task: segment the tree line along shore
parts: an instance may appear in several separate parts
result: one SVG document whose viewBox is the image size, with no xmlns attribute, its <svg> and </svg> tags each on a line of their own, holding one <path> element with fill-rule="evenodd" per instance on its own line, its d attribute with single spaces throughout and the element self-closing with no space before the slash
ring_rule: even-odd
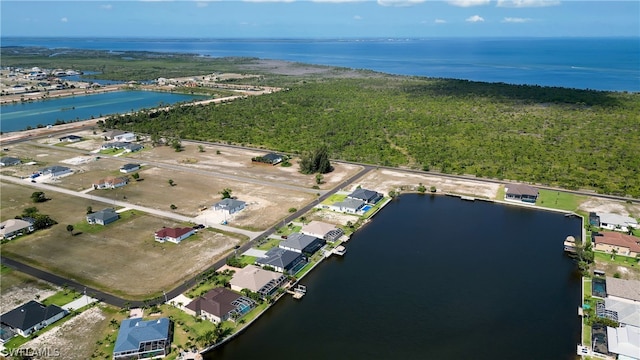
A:
<svg viewBox="0 0 640 360">
<path fill-rule="evenodd" d="M 23 51 L 19 48 L 2 48 L 2 66 L 70 67 L 100 72 L 99 77 L 109 79 L 146 80 L 160 77 L 196 75 L 227 71 L 256 73 L 261 76 L 241 80 L 243 84 L 278 86 L 289 90 L 217 105 L 178 107 L 164 111 L 108 117 L 104 122 L 106 127 L 172 137 L 252 146 L 299 154 L 313 150 L 319 144 L 325 145 L 333 158 L 379 165 L 403 167 L 450 174 L 465 174 L 483 178 L 511 180 L 639 198 L 640 194 L 640 140 L 640 94 L 476 82 L 460 80 L 388 75 L 372 72 L 281 62 L 270 70 L 262 60 L 251 58 L 212 58 L 183 54 L 159 54 L 140 52 L 114 55 L 101 51 L 70 51 L 63 56 L 47 57 L 56 50 Z M 145 61 L 133 62 L 122 58 L 134 57 Z"/>
</svg>

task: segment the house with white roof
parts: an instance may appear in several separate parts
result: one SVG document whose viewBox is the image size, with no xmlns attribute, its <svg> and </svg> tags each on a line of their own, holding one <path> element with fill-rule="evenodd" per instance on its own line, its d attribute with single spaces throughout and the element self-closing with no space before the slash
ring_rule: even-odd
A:
<svg viewBox="0 0 640 360">
<path fill-rule="evenodd" d="M 302 226 L 301 233 L 323 239 L 327 241 L 336 241 L 344 234 L 343 230 L 332 224 L 314 220 L 309 223 Z"/>
<path fill-rule="evenodd" d="M 34 227 L 32 223 L 21 219 L 10 219 L 1 223 L 0 224 L 0 239 L 11 239 L 17 236 L 20 236 L 34 231 Z"/>
<path fill-rule="evenodd" d="M 248 265 L 243 268 L 235 272 L 230 282 L 231 289 L 240 292 L 245 288 L 262 296 L 272 295 L 287 279 L 283 274 L 263 269 L 254 265 Z"/>
<path fill-rule="evenodd" d="M 627 232 L 629 227 L 636 228 L 640 228 L 637 220 L 631 217 L 617 214 L 609 213 L 603 213 L 597 212 L 596 215 L 599 219 L 599 227 L 603 229 L 614 230 L 618 231 Z"/>
</svg>

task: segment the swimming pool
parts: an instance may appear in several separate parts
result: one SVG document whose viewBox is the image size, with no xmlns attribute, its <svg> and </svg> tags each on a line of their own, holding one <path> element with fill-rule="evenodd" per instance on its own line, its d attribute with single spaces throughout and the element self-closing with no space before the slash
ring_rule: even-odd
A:
<svg viewBox="0 0 640 360">
<path fill-rule="evenodd" d="M 592 295 L 595 296 L 602 298 L 605 298 L 607 294 L 606 291 L 606 280 L 604 279 L 598 278 L 594 278 L 592 284 Z"/>
<path fill-rule="evenodd" d="M 372 206 L 370 205 L 365 205 L 362 209 L 363 213 L 366 212 L 372 208 Z"/>
</svg>

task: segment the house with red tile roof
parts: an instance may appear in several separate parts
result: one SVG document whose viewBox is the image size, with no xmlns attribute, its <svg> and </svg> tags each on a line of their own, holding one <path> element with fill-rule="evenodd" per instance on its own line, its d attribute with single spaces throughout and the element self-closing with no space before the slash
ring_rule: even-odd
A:
<svg viewBox="0 0 640 360">
<path fill-rule="evenodd" d="M 167 241 L 178 244 L 183 240 L 192 235 L 197 231 L 192 228 L 164 228 L 160 230 L 155 232 L 155 240 L 159 242 L 163 243 Z"/>
<path fill-rule="evenodd" d="M 592 233 L 592 244 L 594 244 L 594 250 L 610 253 L 615 249 L 616 254 L 625 256 L 634 257 L 640 254 L 640 238 L 618 232 L 601 232 L 595 233 Z"/>
</svg>

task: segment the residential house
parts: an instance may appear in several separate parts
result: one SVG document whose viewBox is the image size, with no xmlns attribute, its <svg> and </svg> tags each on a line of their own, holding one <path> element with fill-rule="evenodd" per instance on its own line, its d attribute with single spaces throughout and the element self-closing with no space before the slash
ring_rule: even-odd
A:
<svg viewBox="0 0 640 360">
<path fill-rule="evenodd" d="M 534 187 L 524 184 L 506 184 L 505 187 L 505 200 L 519 201 L 529 203 L 535 203 L 539 194 L 538 189 Z"/>
<path fill-rule="evenodd" d="M 113 149 L 117 150 L 121 149 L 125 151 L 126 152 L 136 152 L 141 150 L 144 148 L 142 145 L 134 143 L 117 141 L 115 142 L 104 143 L 101 147 L 102 150 L 106 150 Z"/>
<path fill-rule="evenodd" d="M 46 167 L 38 171 L 42 174 L 41 175 L 45 176 L 58 177 L 73 173 L 73 172 L 70 168 L 62 166 L 54 165 L 56 166 Z"/>
<path fill-rule="evenodd" d="M 603 304 L 602 302 L 597 303 L 597 315 L 600 317 L 605 317 L 618 322 L 622 325 L 628 325 L 640 327 L 640 302 L 636 302 L 625 299 L 618 299 L 610 297 L 606 297 Z"/>
<path fill-rule="evenodd" d="M 214 210 L 220 210 L 230 215 L 240 211 L 245 208 L 245 202 L 230 198 L 226 198 L 213 205 Z"/>
<path fill-rule="evenodd" d="M 625 232 L 629 231 L 629 228 L 640 228 L 638 224 L 637 220 L 631 217 L 610 213 L 602 213 L 598 212 L 596 214 L 598 218 L 599 222 L 598 228 L 599 227 L 603 229 L 620 231 Z"/>
<path fill-rule="evenodd" d="M 19 165 L 21 162 L 21 160 L 17 158 L 11 157 L 3 157 L 1 158 L 0 159 L 0 166 L 12 166 Z"/>
<path fill-rule="evenodd" d="M 192 228 L 164 228 L 160 230 L 155 232 L 155 240 L 159 242 L 163 243 L 167 241 L 178 244 L 183 240 L 194 234 L 195 234 L 196 230 Z"/>
<path fill-rule="evenodd" d="M 628 326 L 622 326 L 617 328 L 607 327 L 607 350 L 611 353 L 620 355 L 616 359 L 626 359 L 624 360 L 640 359 L 640 327 L 626 325 Z"/>
<path fill-rule="evenodd" d="M 185 308 L 185 312 L 194 316 L 198 316 L 215 323 L 235 318 L 244 315 L 255 306 L 255 302 L 248 298 L 242 295 L 225 288 L 220 287 L 211 290 L 189 303 Z"/>
<path fill-rule="evenodd" d="M 60 137 L 59 140 L 61 142 L 77 142 L 82 140 L 82 138 L 81 136 L 73 135 L 66 135 L 68 136 Z"/>
<path fill-rule="evenodd" d="M 301 233 L 323 239 L 327 241 L 335 241 L 339 239 L 344 234 L 343 230 L 335 226 L 335 225 L 314 220 L 309 223 L 302 226 Z"/>
<path fill-rule="evenodd" d="M 140 318 L 131 318 L 123 320 L 120 327 L 113 351 L 113 359 L 136 359 L 161 358 L 167 355 L 170 351 L 171 338 L 173 333 L 170 319 L 164 317 L 152 320 L 144 321 Z"/>
<path fill-rule="evenodd" d="M 93 183 L 94 189 L 115 189 L 127 185 L 129 180 L 127 177 L 110 177 L 103 179 L 101 179 Z"/>
<path fill-rule="evenodd" d="M 279 243 L 279 247 L 283 249 L 299 253 L 308 254 L 310 255 L 314 253 L 325 245 L 325 240 L 323 239 L 308 235 L 297 233 L 291 234 L 284 240 Z"/>
<path fill-rule="evenodd" d="M 252 161 L 257 162 L 275 165 L 283 161 L 284 160 L 282 156 L 275 153 L 268 153 L 268 154 L 261 156 L 253 158 Z"/>
<path fill-rule="evenodd" d="M 119 214 L 115 210 L 110 208 L 108 208 L 86 215 L 86 219 L 89 224 L 107 225 L 119 219 Z"/>
<path fill-rule="evenodd" d="M 383 198 L 382 194 L 375 191 L 365 189 L 361 188 L 358 188 L 346 197 L 349 199 L 353 199 L 360 200 L 370 205 L 374 205 Z"/>
<path fill-rule="evenodd" d="M 119 142 L 130 142 L 135 140 L 136 138 L 134 133 L 124 131 L 120 130 L 113 130 L 103 133 L 102 135 L 109 140 L 113 140 Z"/>
<path fill-rule="evenodd" d="M 34 231 L 33 223 L 22 219 L 10 219 L 1 223 L 0 224 L 0 239 L 11 239 L 16 236 L 20 236 Z"/>
<path fill-rule="evenodd" d="M 276 271 L 292 275 L 298 272 L 307 263 L 306 258 L 303 254 L 288 250 L 283 249 L 278 247 L 279 248 L 273 248 L 266 252 L 264 257 L 256 259 L 255 263 L 260 266 L 264 267 L 266 266 L 271 267 Z"/>
<path fill-rule="evenodd" d="M 234 273 L 230 283 L 232 290 L 239 291 L 246 289 L 259 294 L 264 297 L 265 296 L 274 294 L 279 287 L 287 280 L 286 276 L 280 273 L 269 271 L 254 265 L 248 265 Z"/>
<path fill-rule="evenodd" d="M 631 301 L 636 303 L 640 303 L 640 280 L 628 280 L 611 277 L 606 277 L 606 289 L 607 297 L 619 300 L 624 300 Z"/>
<path fill-rule="evenodd" d="M 354 214 L 358 214 L 361 210 L 366 204 L 364 201 L 357 199 L 347 198 L 341 202 L 337 202 L 329 206 L 330 209 L 336 211 L 346 213 Z"/>
<path fill-rule="evenodd" d="M 126 150 L 124 151 L 129 153 L 133 152 L 136 152 L 142 150 L 144 147 L 142 145 L 134 143 L 127 143 L 123 148 Z"/>
<path fill-rule="evenodd" d="M 617 254 L 632 257 L 634 257 L 640 254 L 640 238 L 618 232 L 592 232 L 592 242 L 594 250 L 610 253 L 615 250 Z"/>
<path fill-rule="evenodd" d="M 121 173 L 128 173 L 139 170 L 140 169 L 140 165 L 138 164 L 134 164 L 130 163 L 124 165 L 119 169 Z"/>
<path fill-rule="evenodd" d="M 25 304 L 14 309 L 4 314 L 0 318 L 0 322 L 7 327 L 13 332 L 19 334 L 24 337 L 26 337 L 39 330 L 57 321 L 66 315 L 67 311 L 55 305 L 50 305 L 46 306 L 36 301 L 32 300 Z"/>
</svg>

